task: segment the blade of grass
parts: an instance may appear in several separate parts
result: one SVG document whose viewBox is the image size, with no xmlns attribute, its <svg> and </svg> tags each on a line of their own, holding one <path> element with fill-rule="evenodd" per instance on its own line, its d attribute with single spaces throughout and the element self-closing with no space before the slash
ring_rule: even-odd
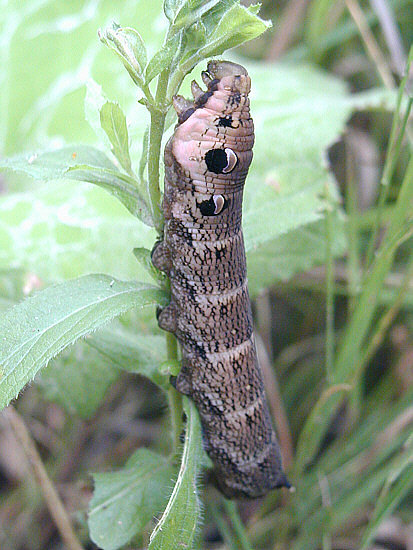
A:
<svg viewBox="0 0 413 550">
<path fill-rule="evenodd" d="M 334 378 L 336 383 L 345 382 L 351 380 L 358 369 L 358 365 L 353 366 L 352 362 L 359 359 L 359 355 L 362 345 L 372 321 L 377 306 L 378 296 L 384 284 L 385 279 L 391 268 L 396 251 L 401 243 L 409 237 L 413 228 L 409 217 L 412 211 L 413 201 L 413 157 L 409 162 L 390 223 L 374 262 L 365 279 L 362 292 L 350 320 L 339 348 L 335 369 Z"/>
<path fill-rule="evenodd" d="M 329 395 L 329 389 L 325 391 L 313 409 L 302 430 L 297 443 L 297 458 L 296 467 L 299 473 L 313 458 L 327 430 L 334 415 L 343 401 L 343 393 L 334 390 L 350 383 L 358 376 L 362 367 L 360 354 L 372 322 L 377 307 L 378 299 L 386 278 L 392 266 L 395 253 L 399 246 L 413 231 L 413 225 L 408 218 L 413 208 L 413 157 L 409 162 L 389 226 L 371 269 L 366 276 L 363 289 L 354 311 L 349 321 L 338 349 L 332 379 L 333 384 L 330 389 L 333 393 Z"/>
<path fill-rule="evenodd" d="M 376 530 L 379 524 L 383 522 L 384 518 L 388 517 L 405 496 L 410 492 L 413 485 L 413 436 L 411 436 L 406 444 L 406 451 L 399 464 L 387 479 L 377 501 L 373 516 L 366 531 L 365 531 L 361 545 L 361 550 L 366 550 L 369 546 L 374 536 Z"/>
<path fill-rule="evenodd" d="M 396 295 L 393 303 L 389 309 L 385 312 L 377 323 L 375 330 L 369 341 L 365 350 L 362 355 L 361 362 L 361 369 L 368 364 L 380 345 L 387 331 L 403 304 L 407 293 L 409 290 L 410 284 L 413 277 L 413 257 L 412 257 L 403 281 Z"/>
<path fill-rule="evenodd" d="M 219 531 L 223 538 L 226 544 L 230 550 L 239 550 L 239 545 L 238 541 L 234 535 L 226 522 L 221 515 L 221 511 L 217 509 L 215 504 L 212 504 L 210 508 L 214 519 Z"/>
<path fill-rule="evenodd" d="M 360 292 L 360 272 L 359 239 L 358 225 L 357 220 L 359 215 L 359 211 L 357 201 L 357 184 L 354 163 L 354 159 L 348 139 L 345 142 L 346 161 L 345 159 L 346 183 L 346 201 L 348 221 L 347 226 L 348 246 L 347 265 L 349 301 L 348 310 L 350 314 L 354 311 L 358 293 Z M 360 376 L 354 383 L 353 390 L 350 395 L 349 403 L 350 417 L 353 421 L 358 418 L 362 407 L 362 381 Z"/>
<path fill-rule="evenodd" d="M 333 212 L 334 204 L 329 194 L 329 189 L 327 185 L 325 186 L 326 202 L 325 222 L 326 242 L 326 329 L 325 352 L 325 367 L 327 380 L 330 385 L 333 378 L 335 345 L 334 330 L 334 263 L 332 247 L 334 230 L 333 225 Z"/>
<path fill-rule="evenodd" d="M 297 496 L 306 495 L 305 501 L 301 502 L 295 518 L 298 525 L 304 524 L 307 517 L 316 513 L 320 506 L 320 495 L 318 477 L 318 471 L 324 472 L 328 477 L 331 493 L 334 497 L 334 506 L 338 506 L 344 495 L 358 489 L 364 478 L 379 469 L 387 466 L 395 453 L 400 451 L 410 432 L 412 414 L 411 410 L 412 390 L 404 398 L 387 407 L 382 403 L 383 414 L 377 414 L 377 408 L 374 403 L 369 412 L 367 405 L 365 417 L 350 434 L 336 440 L 317 460 L 317 470 L 310 470 L 301 480 Z"/>
<path fill-rule="evenodd" d="M 396 162 L 399 157 L 404 136 L 412 105 L 413 97 L 408 95 L 405 111 L 402 114 L 402 100 L 404 96 L 409 79 L 410 72 L 413 61 L 413 45 L 410 50 L 406 66 L 405 75 L 400 84 L 397 98 L 396 107 L 391 129 L 387 154 L 382 176 L 377 210 L 366 255 L 366 266 L 369 267 L 373 258 L 373 255 L 378 233 L 384 216 L 386 202 L 390 187 L 391 180 L 396 166 Z"/>
<path fill-rule="evenodd" d="M 241 519 L 235 502 L 223 498 L 224 507 L 231 521 L 231 523 L 239 541 L 239 546 L 237 547 L 243 550 L 253 550 L 248 538 L 246 531 Z"/>
<path fill-rule="evenodd" d="M 357 199 L 357 185 L 356 176 L 354 168 L 354 159 L 347 139 L 345 142 L 346 154 L 346 211 L 348 218 L 347 228 L 348 242 L 347 270 L 348 276 L 349 306 L 349 310 L 351 313 L 354 309 L 357 296 L 360 291 L 360 269 L 359 232 L 359 217 L 360 213 L 358 208 Z"/>
</svg>

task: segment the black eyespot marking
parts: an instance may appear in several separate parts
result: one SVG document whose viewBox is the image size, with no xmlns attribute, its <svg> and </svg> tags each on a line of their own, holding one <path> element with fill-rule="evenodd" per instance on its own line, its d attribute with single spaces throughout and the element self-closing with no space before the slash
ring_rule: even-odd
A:
<svg viewBox="0 0 413 550">
<path fill-rule="evenodd" d="M 199 205 L 200 210 L 202 215 L 207 216 L 213 216 L 215 211 L 215 203 L 213 199 L 213 197 L 212 196 L 209 200 L 201 202 Z"/>
<path fill-rule="evenodd" d="M 217 126 L 222 127 L 232 127 L 232 124 L 233 120 L 231 116 L 229 114 L 228 116 L 220 117 L 219 116 L 219 120 Z"/>
<path fill-rule="evenodd" d="M 221 195 L 214 195 L 208 200 L 206 200 L 198 204 L 200 210 L 202 215 L 207 216 L 215 216 L 221 213 L 228 205 L 228 201 Z"/>
<path fill-rule="evenodd" d="M 205 161 L 207 165 L 208 171 L 218 174 L 222 173 L 226 167 L 228 163 L 227 155 L 224 149 L 211 149 L 206 153 L 205 157 Z"/>
</svg>

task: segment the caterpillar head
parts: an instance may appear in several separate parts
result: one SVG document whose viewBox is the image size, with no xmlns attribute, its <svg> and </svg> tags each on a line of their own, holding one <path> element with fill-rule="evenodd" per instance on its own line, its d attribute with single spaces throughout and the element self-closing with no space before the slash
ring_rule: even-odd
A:
<svg viewBox="0 0 413 550">
<path fill-rule="evenodd" d="M 250 78 L 245 68 L 237 64 L 226 61 L 210 61 L 207 66 L 207 70 L 201 73 L 203 81 L 207 88 L 206 92 L 193 80 L 191 87 L 193 99 L 189 100 L 181 96 L 176 96 L 173 103 L 178 115 L 178 122 L 171 147 L 172 154 L 183 172 L 193 181 L 200 185 L 204 180 L 208 185 L 213 181 L 217 184 L 231 183 L 242 184 L 252 158 L 253 132 L 253 125 L 249 112 L 249 94 L 251 85 Z"/>
<path fill-rule="evenodd" d="M 187 120 L 196 110 L 206 106 L 209 100 L 208 107 L 218 110 L 218 106 L 214 104 L 213 99 L 209 101 L 218 90 L 219 95 L 238 95 L 247 96 L 251 88 L 251 81 L 245 68 L 238 64 L 227 61 L 210 61 L 207 66 L 207 70 L 201 73 L 202 79 L 207 88 L 207 91 L 203 91 L 196 81 L 192 81 L 191 88 L 193 100 L 189 100 L 179 95 L 173 97 L 173 105 L 178 115 L 178 123 L 181 124 Z M 235 108 L 237 103 L 234 103 Z"/>
<path fill-rule="evenodd" d="M 207 71 L 202 73 L 202 77 L 204 82 L 208 88 L 215 87 L 216 82 L 216 89 L 221 89 L 235 93 L 248 94 L 251 88 L 251 81 L 245 68 L 238 64 L 227 61 L 210 61 L 207 66 Z"/>
</svg>

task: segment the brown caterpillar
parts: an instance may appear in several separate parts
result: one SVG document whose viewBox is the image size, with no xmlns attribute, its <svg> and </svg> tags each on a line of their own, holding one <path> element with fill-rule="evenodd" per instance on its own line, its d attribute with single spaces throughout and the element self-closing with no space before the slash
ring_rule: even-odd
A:
<svg viewBox="0 0 413 550">
<path fill-rule="evenodd" d="M 250 77 L 242 66 L 224 61 L 208 63 L 207 72 L 202 72 L 202 79 L 207 88 L 205 93 L 194 80 L 192 84 L 193 102 L 178 96 L 173 100 L 179 121 L 165 149 L 165 188 L 163 206 L 165 219 L 164 240 L 155 245 L 152 255 L 154 265 L 169 275 L 171 282 L 171 303 L 158 314 L 159 327 L 177 335 L 182 351 L 182 368 L 173 383 L 178 391 L 191 397 L 199 410 L 203 431 L 204 446 L 213 463 L 219 488 L 228 497 L 258 497 L 277 487 L 290 487 L 282 469 L 279 447 L 271 422 L 254 342 L 251 307 L 247 286 L 246 261 L 241 225 L 243 188 L 252 156 L 254 132 L 249 110 Z"/>
</svg>

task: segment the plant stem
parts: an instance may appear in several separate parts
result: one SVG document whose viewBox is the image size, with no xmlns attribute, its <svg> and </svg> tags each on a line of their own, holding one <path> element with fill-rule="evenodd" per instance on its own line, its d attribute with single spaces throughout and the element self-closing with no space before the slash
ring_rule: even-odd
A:
<svg viewBox="0 0 413 550">
<path fill-rule="evenodd" d="M 163 231 L 164 220 L 160 205 L 161 199 L 161 194 L 159 182 L 160 178 L 160 159 L 162 139 L 164 131 L 167 108 L 167 94 L 170 71 L 166 69 L 159 75 L 155 97 L 155 104 L 149 107 L 151 118 L 149 134 L 148 161 L 148 194 L 150 201 L 150 206 L 155 228 L 160 236 Z M 168 396 L 173 434 L 173 453 L 177 454 L 179 448 L 182 429 L 182 415 L 183 411 L 182 400 L 182 396 L 171 386 L 168 391 Z M 166 337 L 167 351 L 167 358 L 170 360 L 178 360 L 178 348 L 176 339 L 173 334 L 167 333 Z"/>
<path fill-rule="evenodd" d="M 168 391 L 168 397 L 170 410 L 173 435 L 173 452 L 177 454 L 180 444 L 180 439 L 182 431 L 182 418 L 183 412 L 182 397 L 180 393 L 171 385 Z M 170 333 L 166 334 L 167 352 L 167 356 L 169 360 L 178 360 L 178 350 L 177 341 L 174 335 Z"/>
<path fill-rule="evenodd" d="M 24 421 L 13 407 L 11 406 L 3 412 L 9 422 L 15 436 L 21 445 L 28 460 L 33 470 L 34 475 L 38 483 L 50 513 L 66 547 L 70 550 L 84 550 L 75 533 L 67 512 L 53 484 L 48 475 L 34 442 Z"/>
<path fill-rule="evenodd" d="M 253 550 L 248 538 L 245 528 L 239 515 L 238 510 L 234 501 L 228 500 L 224 498 L 223 499 L 224 506 L 228 515 L 230 519 L 234 530 L 239 540 L 240 544 L 240 549 L 245 550 Z"/>
<path fill-rule="evenodd" d="M 326 233 L 326 331 L 325 354 L 326 377 L 330 384 L 333 378 L 335 341 L 334 340 L 334 264 L 332 248 L 333 232 L 333 214 L 332 209 L 333 207 L 327 184 L 325 187 L 326 199 L 326 211 L 325 215 Z"/>
<path fill-rule="evenodd" d="M 151 111 L 151 121 L 149 135 L 148 164 L 148 194 L 150 201 L 150 208 L 155 227 L 159 235 L 163 229 L 163 218 L 160 207 L 161 195 L 159 183 L 160 175 L 159 162 L 160 164 L 160 153 L 165 121 L 165 113 L 156 109 Z"/>
</svg>

